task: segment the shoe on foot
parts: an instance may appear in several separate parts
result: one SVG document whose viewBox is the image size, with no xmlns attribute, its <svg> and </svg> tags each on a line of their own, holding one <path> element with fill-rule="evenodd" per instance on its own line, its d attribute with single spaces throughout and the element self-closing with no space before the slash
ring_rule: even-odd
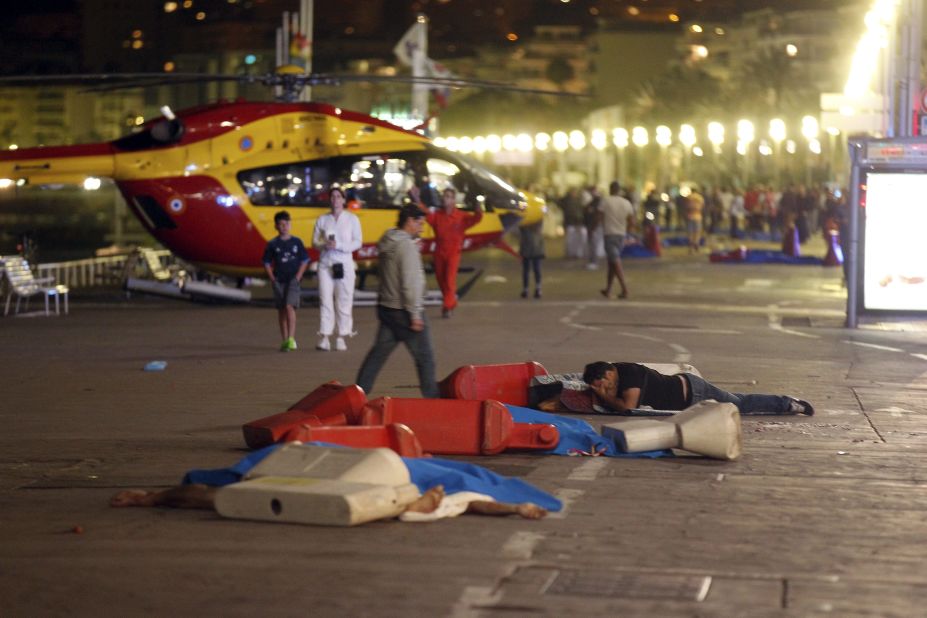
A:
<svg viewBox="0 0 927 618">
<path fill-rule="evenodd" d="M 318 343 L 316 347 L 317 350 L 328 351 L 331 349 L 330 342 L 328 336 L 322 336 Z"/>
<path fill-rule="evenodd" d="M 289 339 L 284 339 L 286 340 L 283 340 L 279 348 L 280 352 L 288 352 L 290 348 L 289 347 Z"/>
<path fill-rule="evenodd" d="M 625 290 L 617 297 L 620 299 L 625 299 L 629 297 L 627 290 Z"/>
<path fill-rule="evenodd" d="M 287 347 L 287 351 L 294 351 L 298 349 L 297 343 L 296 343 L 294 338 L 292 337 L 291 337 L 287 339 L 286 343 Z"/>
<path fill-rule="evenodd" d="M 609 290 L 603 289 L 604 290 L 600 290 L 600 294 L 607 299 L 613 299 L 614 297 Z"/>
<path fill-rule="evenodd" d="M 588 270 L 597 270 L 598 268 L 598 264 L 594 262 L 591 262 L 587 263 L 585 268 Z"/>
<path fill-rule="evenodd" d="M 534 298 L 536 299 L 540 299 L 542 296 L 541 291 L 540 289 L 536 289 L 534 293 Z"/>
<path fill-rule="evenodd" d="M 442 318 L 451 318 L 453 314 L 453 310 L 449 309 L 444 309 L 442 312 Z"/>
<path fill-rule="evenodd" d="M 525 289 L 521 292 L 521 298 L 527 298 L 528 296 L 528 291 L 529 290 Z"/>
<path fill-rule="evenodd" d="M 338 351 L 346 351 L 347 347 L 344 338 L 338 336 L 335 343 L 335 349 Z"/>
<path fill-rule="evenodd" d="M 793 399 L 790 401 L 789 412 L 795 414 L 801 414 L 809 416 L 813 416 L 815 412 L 813 407 L 808 401 L 797 399 Z"/>
</svg>

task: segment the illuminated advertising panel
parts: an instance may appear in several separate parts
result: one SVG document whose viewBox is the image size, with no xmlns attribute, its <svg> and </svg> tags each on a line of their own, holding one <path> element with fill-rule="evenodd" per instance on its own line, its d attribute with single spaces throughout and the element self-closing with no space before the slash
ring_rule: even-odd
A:
<svg viewBox="0 0 927 618">
<path fill-rule="evenodd" d="M 905 173 L 869 172 L 866 181 L 863 297 L 865 309 L 884 310 L 927 311 L 927 173 Z"/>
</svg>

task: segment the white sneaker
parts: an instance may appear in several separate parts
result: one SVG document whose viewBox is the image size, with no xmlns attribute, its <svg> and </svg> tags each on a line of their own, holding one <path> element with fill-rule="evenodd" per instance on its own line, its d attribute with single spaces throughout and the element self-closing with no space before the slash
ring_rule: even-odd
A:
<svg viewBox="0 0 927 618">
<path fill-rule="evenodd" d="M 330 342 L 328 336 L 322 336 L 318 343 L 316 347 L 317 350 L 328 351 L 331 349 Z"/>
<path fill-rule="evenodd" d="M 335 345 L 335 349 L 338 351 L 346 351 L 347 347 L 345 341 L 342 337 L 338 337 L 336 340 Z"/>
</svg>

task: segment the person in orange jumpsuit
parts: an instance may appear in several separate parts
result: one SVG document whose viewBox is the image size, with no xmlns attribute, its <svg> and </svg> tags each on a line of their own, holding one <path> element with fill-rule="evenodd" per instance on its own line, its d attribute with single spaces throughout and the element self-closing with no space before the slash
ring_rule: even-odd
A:
<svg viewBox="0 0 927 618">
<path fill-rule="evenodd" d="M 481 208 L 469 214 L 456 208 L 456 190 L 448 187 L 442 193 L 443 208 L 430 210 L 425 219 L 434 230 L 436 245 L 433 263 L 436 278 L 443 295 L 443 306 L 442 317 L 449 318 L 457 304 L 456 283 L 458 269 L 466 230 L 480 222 L 483 216 Z"/>
</svg>

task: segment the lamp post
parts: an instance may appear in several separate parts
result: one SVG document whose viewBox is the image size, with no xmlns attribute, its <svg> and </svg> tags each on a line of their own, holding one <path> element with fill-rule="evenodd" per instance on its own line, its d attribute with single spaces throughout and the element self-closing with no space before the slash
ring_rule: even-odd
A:
<svg viewBox="0 0 927 618">
<path fill-rule="evenodd" d="M 617 177 L 623 181 L 626 177 L 627 171 L 625 151 L 629 143 L 629 135 L 627 130 L 623 127 L 613 128 L 613 142 L 618 152 L 618 156 Z"/>
<path fill-rule="evenodd" d="M 565 152 L 569 146 L 569 139 L 566 133 L 562 131 L 558 131 L 553 134 L 552 138 L 554 149 L 557 153 L 558 169 L 558 193 L 561 195 L 565 193 L 567 187 L 566 182 L 566 171 Z"/>
<path fill-rule="evenodd" d="M 696 133 L 694 127 L 688 124 L 681 124 L 679 131 L 678 138 L 684 149 L 683 168 L 683 174 L 690 174 L 689 165 L 690 167 L 690 156 L 692 149 L 696 142 Z"/>
<path fill-rule="evenodd" d="M 769 135 L 775 145 L 774 154 L 774 159 L 776 174 L 777 189 L 781 189 L 782 183 L 781 146 L 787 135 L 785 122 L 780 118 L 772 118 L 769 123 Z"/>
<path fill-rule="evenodd" d="M 658 145 L 660 149 L 660 157 L 658 169 L 658 183 L 661 188 L 666 185 L 666 149 L 672 144 L 672 133 L 670 128 L 664 125 L 656 126 L 655 133 L 655 141 Z"/>
<path fill-rule="evenodd" d="M 637 174 L 636 183 L 639 187 L 643 185 L 642 179 L 643 173 L 643 150 L 649 143 L 649 135 L 646 128 L 641 126 L 637 126 L 632 129 L 631 137 L 633 144 L 638 147 L 637 162 Z"/>
<path fill-rule="evenodd" d="M 809 151 L 815 154 L 820 154 L 820 143 L 818 139 L 819 133 L 819 124 L 817 118 L 813 116 L 807 115 L 801 119 L 801 130 L 802 134 L 808 141 Z M 806 161 L 806 184 L 810 187 L 812 180 L 812 171 L 810 161 Z"/>
<path fill-rule="evenodd" d="M 725 127 L 719 122 L 713 121 L 708 123 L 707 129 L 708 139 L 712 146 L 714 166 L 716 170 L 716 184 L 721 185 L 721 172 L 718 163 L 718 159 L 722 152 L 722 146 L 725 140 Z"/>
<path fill-rule="evenodd" d="M 742 184 L 746 187 L 750 179 L 751 171 L 750 167 L 751 163 L 750 150 L 750 146 L 755 138 L 755 131 L 753 123 L 746 119 L 740 119 L 737 124 L 737 136 L 738 140 L 737 147 L 737 152 L 744 157 L 742 172 Z"/>
</svg>

